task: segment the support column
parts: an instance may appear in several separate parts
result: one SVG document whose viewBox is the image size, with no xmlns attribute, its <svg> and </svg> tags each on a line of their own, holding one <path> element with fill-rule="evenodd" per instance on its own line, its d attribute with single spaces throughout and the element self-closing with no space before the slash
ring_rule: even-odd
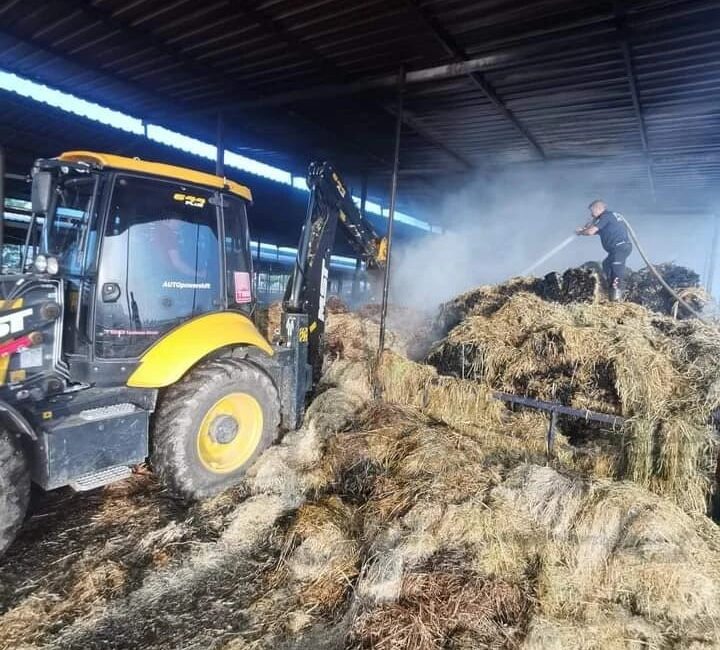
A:
<svg viewBox="0 0 720 650">
<path fill-rule="evenodd" d="M 216 175 L 220 177 L 225 177 L 224 162 L 225 138 L 224 119 L 222 113 L 218 113 L 217 117 L 216 144 Z"/>
<path fill-rule="evenodd" d="M 717 261 L 720 244 L 720 216 L 716 214 L 713 217 L 713 232 L 708 273 L 706 280 L 706 289 L 712 296 L 715 273 L 717 269 Z"/>
<path fill-rule="evenodd" d="M 395 141 L 392 177 L 387 236 L 388 246 L 383 288 L 378 354 L 381 355 L 384 349 L 385 341 L 385 335 L 391 261 L 393 227 L 397 193 L 400 147 L 401 134 L 403 121 L 403 95 L 405 80 L 405 69 L 401 67 L 398 75 L 397 90 L 397 99 Z"/>
<path fill-rule="evenodd" d="M 356 261 L 352 284 L 351 301 L 354 306 L 357 303 L 359 291 L 359 285 L 361 266 L 362 263 L 360 258 L 357 258 Z M 364 170 L 362 175 L 361 188 L 361 194 L 360 211 L 363 219 L 366 219 L 366 207 L 368 187 L 368 174 L 367 170 Z"/>
</svg>

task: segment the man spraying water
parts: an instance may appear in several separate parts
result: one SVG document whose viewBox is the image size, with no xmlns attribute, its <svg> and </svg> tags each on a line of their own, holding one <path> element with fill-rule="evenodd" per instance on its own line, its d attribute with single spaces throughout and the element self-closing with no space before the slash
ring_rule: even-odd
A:
<svg viewBox="0 0 720 650">
<path fill-rule="evenodd" d="M 608 254 L 603 263 L 603 269 L 609 285 L 610 299 L 614 301 L 621 301 L 627 259 L 633 250 L 626 224 L 619 214 L 608 210 L 607 205 L 601 200 L 595 200 L 589 206 L 592 221 L 576 230 L 576 235 L 587 236 L 600 235 L 602 246 Z"/>
</svg>

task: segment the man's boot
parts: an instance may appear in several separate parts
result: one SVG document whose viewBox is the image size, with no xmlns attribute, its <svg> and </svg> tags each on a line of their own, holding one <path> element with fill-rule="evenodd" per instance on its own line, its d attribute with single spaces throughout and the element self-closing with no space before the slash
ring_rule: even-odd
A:
<svg viewBox="0 0 720 650">
<path fill-rule="evenodd" d="M 623 298 L 622 288 L 618 287 L 612 287 L 610 291 L 610 300 L 613 302 L 622 302 Z"/>
</svg>

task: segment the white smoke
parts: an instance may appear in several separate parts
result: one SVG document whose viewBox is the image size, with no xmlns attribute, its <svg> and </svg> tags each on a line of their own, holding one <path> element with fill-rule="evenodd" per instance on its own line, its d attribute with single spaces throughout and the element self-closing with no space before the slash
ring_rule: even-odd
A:
<svg viewBox="0 0 720 650">
<path fill-rule="evenodd" d="M 591 169 L 553 169 L 549 165 L 534 170 L 512 171 L 478 178 L 445 199 L 439 219 L 429 219 L 448 225 L 443 235 L 431 235 L 394 249 L 391 273 L 391 301 L 420 309 L 432 309 L 440 303 L 464 291 L 483 284 L 500 282 L 520 274 L 589 220 L 588 203 L 597 198 L 605 199 L 610 208 L 623 214 L 633 225 L 645 249 L 656 263 L 669 261 L 688 266 L 702 275 L 706 271 L 712 230 L 712 221 L 709 215 L 672 213 L 652 214 L 653 206 L 631 205 L 633 195 L 647 194 L 647 188 L 633 192 L 635 180 L 609 191 L 605 180 L 607 171 L 598 166 Z M 553 270 L 560 270 L 589 261 L 601 261 L 605 255 L 598 237 L 579 237 L 535 269 L 534 275 L 541 276 Z M 635 250 L 628 261 L 629 268 L 639 268 L 644 265 Z"/>
</svg>

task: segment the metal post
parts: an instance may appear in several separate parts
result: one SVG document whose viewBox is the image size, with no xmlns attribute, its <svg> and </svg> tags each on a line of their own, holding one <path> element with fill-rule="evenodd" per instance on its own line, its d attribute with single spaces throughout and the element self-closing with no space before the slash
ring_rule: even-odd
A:
<svg viewBox="0 0 720 650">
<path fill-rule="evenodd" d="M 720 216 L 716 214 L 717 215 L 713 215 L 713 232 L 708 273 L 706 280 L 706 288 L 708 293 L 712 295 L 714 278 L 716 271 L 717 265 L 718 249 L 720 245 Z"/>
<path fill-rule="evenodd" d="M 381 314 L 379 342 L 379 354 L 383 353 L 385 342 L 385 334 L 391 258 L 393 227 L 397 192 L 401 134 L 403 121 L 403 94 L 405 78 L 405 69 L 401 66 L 397 79 L 397 109 L 392 181 L 388 221 L 387 239 L 388 243 L 386 264 L 384 278 Z"/>
<path fill-rule="evenodd" d="M 361 267 L 361 258 L 356 258 L 355 270 L 353 276 L 351 296 L 351 302 L 353 306 L 357 303 L 359 290 L 359 278 Z"/>
<path fill-rule="evenodd" d="M 360 258 L 357 257 L 353 279 L 351 297 L 351 301 L 354 306 L 357 302 L 358 298 L 360 272 L 362 262 Z M 366 219 L 366 207 L 368 187 L 368 173 L 366 169 L 362 174 L 360 210 L 363 219 Z"/>
<path fill-rule="evenodd" d="M 216 145 L 216 175 L 220 177 L 225 177 L 224 166 L 225 136 L 224 121 L 222 113 L 218 113 L 217 118 Z"/>
<path fill-rule="evenodd" d="M 362 175 L 361 186 L 361 197 L 360 210 L 361 214 L 365 219 L 366 215 L 366 209 L 368 186 L 368 174 L 367 170 L 364 170 Z"/>
<path fill-rule="evenodd" d="M 552 458 L 554 454 L 554 444 L 556 433 L 557 421 L 558 411 L 552 410 L 550 414 L 550 419 L 547 436 L 547 454 L 548 458 Z"/>
</svg>

